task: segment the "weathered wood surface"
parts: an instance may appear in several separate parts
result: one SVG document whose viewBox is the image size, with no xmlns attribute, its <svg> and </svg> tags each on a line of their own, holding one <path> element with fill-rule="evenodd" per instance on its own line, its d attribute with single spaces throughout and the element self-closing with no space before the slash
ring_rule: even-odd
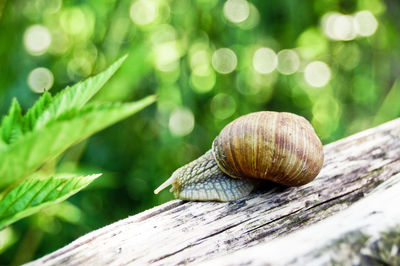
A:
<svg viewBox="0 0 400 266">
<path fill-rule="evenodd" d="M 206 202 L 187 202 L 175 200 L 117 222 L 83 236 L 65 247 L 31 263 L 31 265 L 93 265 L 110 264 L 114 265 L 137 264 L 173 265 L 180 264 L 233 265 L 262 264 L 281 265 L 285 264 L 302 265 L 320 265 L 329 264 L 336 261 L 344 264 L 381 262 L 394 263 L 400 254 L 400 173 L 400 118 L 377 127 L 370 129 L 328 145 L 324 146 L 325 160 L 323 169 L 315 181 L 299 188 L 264 187 L 241 200 L 228 203 Z"/>
<path fill-rule="evenodd" d="M 283 237 L 230 254 L 203 262 L 202 265 L 263 265 L 267 264 L 274 265 L 400 265 L 400 174 L 397 174 L 377 187 L 366 197 L 355 203 L 347 209 L 316 224 Z"/>
</svg>

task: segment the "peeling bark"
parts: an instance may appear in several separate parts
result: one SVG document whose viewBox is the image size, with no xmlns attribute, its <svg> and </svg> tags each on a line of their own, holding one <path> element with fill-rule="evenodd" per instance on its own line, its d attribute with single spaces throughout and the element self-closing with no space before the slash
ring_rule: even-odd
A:
<svg viewBox="0 0 400 266">
<path fill-rule="evenodd" d="M 281 264 L 302 265 L 310 263 L 321 265 L 337 262 L 341 264 L 373 264 L 374 261 L 388 263 L 399 262 L 400 200 L 400 118 L 390 122 L 324 146 L 325 162 L 322 171 L 313 182 L 298 188 L 290 188 L 278 187 L 267 183 L 243 199 L 229 203 L 172 201 L 102 228 L 85 235 L 61 249 L 30 263 L 29 265 L 128 264 L 140 264 L 171 265 L 193 263 L 213 265 Z"/>
</svg>

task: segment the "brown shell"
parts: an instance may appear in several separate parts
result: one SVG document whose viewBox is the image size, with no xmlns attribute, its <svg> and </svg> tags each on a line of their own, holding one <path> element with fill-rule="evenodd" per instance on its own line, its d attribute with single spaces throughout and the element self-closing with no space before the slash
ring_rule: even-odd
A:
<svg viewBox="0 0 400 266">
<path fill-rule="evenodd" d="M 287 186 L 299 186 L 307 183 L 313 180 L 318 174 L 322 167 L 324 158 L 323 149 L 321 142 L 310 123 L 304 118 L 294 114 L 265 111 L 248 114 L 238 118 L 227 125 L 215 139 L 212 146 L 212 150 L 215 158 L 222 171 L 233 177 L 237 177 L 266 179 Z"/>
</svg>

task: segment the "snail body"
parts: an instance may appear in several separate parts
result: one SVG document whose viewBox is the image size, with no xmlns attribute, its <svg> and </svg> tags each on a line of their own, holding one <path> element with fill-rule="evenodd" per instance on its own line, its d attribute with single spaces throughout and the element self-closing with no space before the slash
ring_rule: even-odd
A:
<svg viewBox="0 0 400 266">
<path fill-rule="evenodd" d="M 254 189 L 254 180 L 268 180 L 286 186 L 300 186 L 310 182 L 316 177 L 321 170 L 324 158 L 322 144 L 311 125 L 305 118 L 291 113 L 263 111 L 241 116 L 225 126 L 213 142 L 211 149 L 194 161 L 176 170 L 168 180 L 155 190 L 156 194 L 167 186 L 171 185 L 176 198 L 188 200 L 206 200 L 229 201 L 238 199 L 248 195 Z"/>
</svg>

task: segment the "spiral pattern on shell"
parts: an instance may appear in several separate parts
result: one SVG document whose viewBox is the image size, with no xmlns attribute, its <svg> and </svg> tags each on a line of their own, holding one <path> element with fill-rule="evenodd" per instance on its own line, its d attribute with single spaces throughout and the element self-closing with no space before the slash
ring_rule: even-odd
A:
<svg viewBox="0 0 400 266">
<path fill-rule="evenodd" d="M 266 179 L 287 186 L 299 186 L 307 183 L 313 180 L 318 174 L 322 168 L 324 157 L 322 144 L 310 123 L 302 117 L 291 113 L 282 113 L 265 111 L 245 115 L 233 121 L 224 128 L 214 141 L 212 147 L 213 154 L 221 170 L 233 177 Z"/>
</svg>

